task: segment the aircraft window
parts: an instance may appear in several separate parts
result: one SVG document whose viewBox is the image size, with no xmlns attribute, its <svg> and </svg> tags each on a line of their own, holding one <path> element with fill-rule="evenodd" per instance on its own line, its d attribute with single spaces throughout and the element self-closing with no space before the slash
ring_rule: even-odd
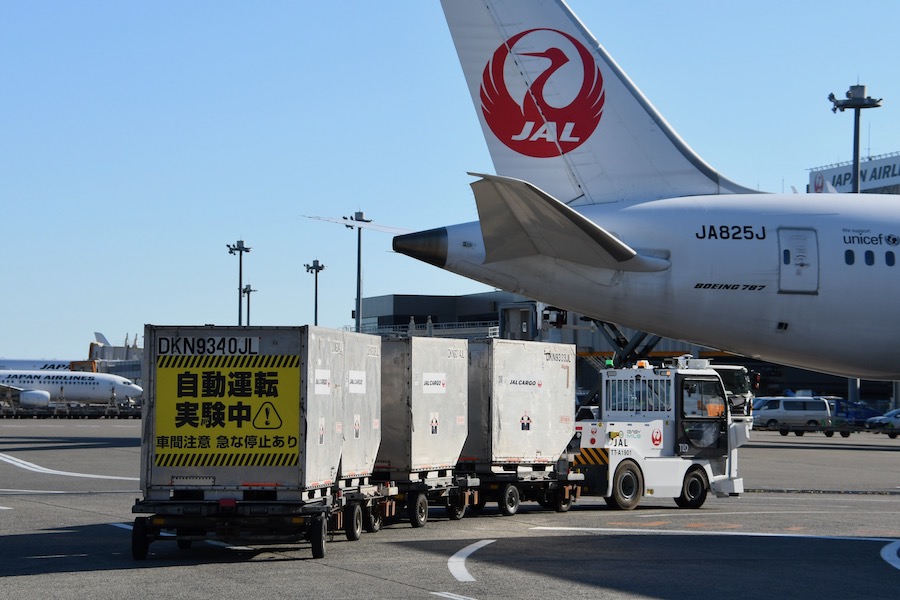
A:
<svg viewBox="0 0 900 600">
<path fill-rule="evenodd" d="M 853 250 L 846 250 L 845 253 L 845 261 L 847 265 L 853 265 L 855 261 L 855 254 Z"/>
<path fill-rule="evenodd" d="M 885 259 L 887 266 L 893 267 L 895 264 L 895 255 L 893 251 L 887 251 L 885 254 Z"/>
<path fill-rule="evenodd" d="M 866 265 L 870 266 L 874 265 L 875 260 L 874 259 L 874 252 L 872 251 L 866 251 L 865 254 L 865 261 Z"/>
</svg>

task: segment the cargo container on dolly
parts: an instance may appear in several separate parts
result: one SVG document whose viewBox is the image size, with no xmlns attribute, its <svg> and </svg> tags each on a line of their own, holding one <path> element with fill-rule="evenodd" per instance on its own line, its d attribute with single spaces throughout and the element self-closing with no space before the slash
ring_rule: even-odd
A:
<svg viewBox="0 0 900 600">
<path fill-rule="evenodd" d="M 467 398 L 468 364 L 468 342 L 462 339 L 411 337 L 384 341 L 382 347 L 382 441 L 375 467 L 375 480 L 397 488 L 397 495 L 383 498 L 378 516 L 394 516 L 398 507 L 403 508 L 413 527 L 423 527 L 427 521 L 429 505 L 443 506 L 451 520 L 462 519 L 467 505 L 473 502 L 479 482 L 478 477 L 457 474 L 456 465 L 468 432 Z"/>
<path fill-rule="evenodd" d="M 213 539 L 225 542 L 272 543 L 311 542 L 313 557 L 323 558 L 329 524 L 344 521 L 349 539 L 356 535 L 363 516 L 385 491 L 367 480 L 366 465 L 373 463 L 379 439 L 380 338 L 316 327 L 173 327 L 146 325 L 145 330 L 145 398 L 142 423 L 141 486 L 143 498 L 137 500 L 131 511 L 145 515 L 135 518 L 132 534 L 132 556 L 138 560 L 146 558 L 151 541 L 175 540 L 180 548 L 188 548 L 193 541 Z"/>
<path fill-rule="evenodd" d="M 469 343 L 468 423 L 469 433 L 458 463 L 458 472 L 480 479 L 475 507 L 481 508 L 489 501 L 497 501 L 501 514 L 509 516 L 517 512 L 521 501 L 532 500 L 558 511 L 567 511 L 579 494 L 583 474 L 571 472 L 566 448 L 574 433 L 575 393 L 575 349 L 573 345 L 528 341 L 492 339 Z"/>
</svg>

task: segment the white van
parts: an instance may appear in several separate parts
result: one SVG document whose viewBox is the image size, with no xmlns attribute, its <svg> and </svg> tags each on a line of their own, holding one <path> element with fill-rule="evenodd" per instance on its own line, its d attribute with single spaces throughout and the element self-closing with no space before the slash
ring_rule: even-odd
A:
<svg viewBox="0 0 900 600">
<path fill-rule="evenodd" d="M 827 399 L 819 397 L 768 397 L 756 399 L 753 418 L 754 427 L 760 429 L 777 430 L 783 435 L 787 435 L 791 430 L 798 436 L 808 431 L 821 431 L 831 425 L 831 412 Z"/>
</svg>

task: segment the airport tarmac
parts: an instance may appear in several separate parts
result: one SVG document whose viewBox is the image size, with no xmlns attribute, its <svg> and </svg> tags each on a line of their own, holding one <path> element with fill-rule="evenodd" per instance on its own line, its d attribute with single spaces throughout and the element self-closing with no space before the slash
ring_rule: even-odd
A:
<svg viewBox="0 0 900 600">
<path fill-rule="evenodd" d="M 352 543 L 340 531 L 328 540 L 326 559 L 313 560 L 308 546 L 234 547 L 198 542 L 189 550 L 179 550 L 174 543 L 153 542 L 147 561 L 133 562 L 130 553 L 131 506 L 139 495 L 140 421 L 4 420 L 0 422 L 0 575 L 7 598 L 128 598 L 146 595 L 155 598 L 259 597 L 396 598 L 702 598 L 841 597 L 896 598 L 900 581 L 900 440 L 869 434 L 827 438 L 820 434 L 783 437 L 773 432 L 754 432 L 751 444 L 741 450 L 740 467 L 748 492 L 738 498 L 710 498 L 701 510 L 678 510 L 670 499 L 645 499 L 635 511 L 612 511 L 598 498 L 581 498 L 568 513 L 549 512 L 526 502 L 515 517 L 502 517 L 495 505 L 459 521 L 449 521 L 441 508 L 432 508 L 427 526 L 417 530 L 402 520 Z"/>
</svg>

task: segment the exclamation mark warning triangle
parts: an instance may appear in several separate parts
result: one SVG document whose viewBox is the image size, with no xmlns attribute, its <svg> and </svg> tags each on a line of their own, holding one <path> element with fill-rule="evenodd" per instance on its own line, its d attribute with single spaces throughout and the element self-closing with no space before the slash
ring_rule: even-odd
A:
<svg viewBox="0 0 900 600">
<path fill-rule="evenodd" d="M 260 408 L 252 423 L 255 429 L 278 429 L 282 427 L 282 421 L 273 404 L 267 401 Z"/>
</svg>

